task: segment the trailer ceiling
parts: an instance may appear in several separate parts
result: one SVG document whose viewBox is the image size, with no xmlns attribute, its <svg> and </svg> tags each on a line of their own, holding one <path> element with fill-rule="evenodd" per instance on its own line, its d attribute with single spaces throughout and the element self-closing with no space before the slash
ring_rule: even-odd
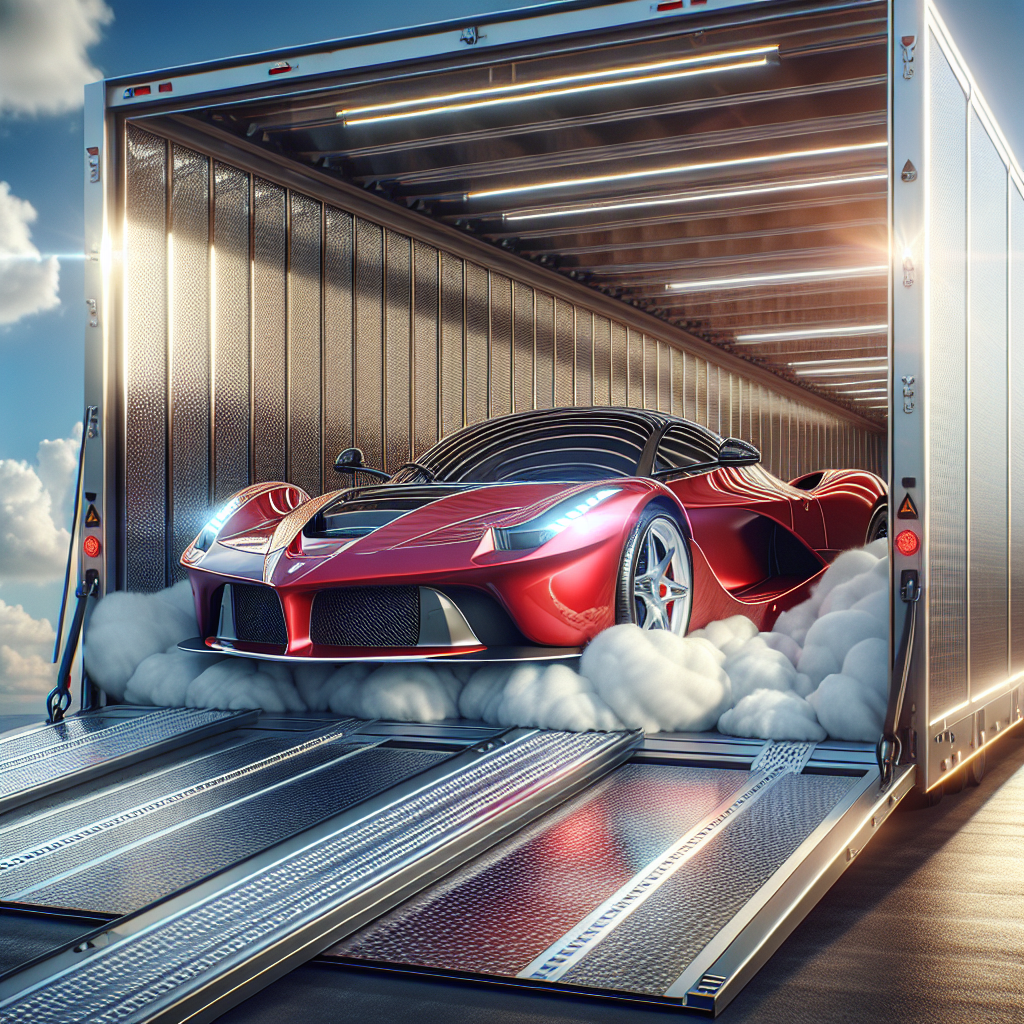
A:
<svg viewBox="0 0 1024 1024">
<path fill-rule="evenodd" d="M 590 37 L 543 41 L 511 53 L 468 48 L 462 62 L 375 69 L 302 95 L 248 98 L 186 115 L 229 131 L 566 274 L 875 418 L 884 419 L 887 393 L 888 251 L 887 6 L 877 1 L 746 7 L 715 15 L 698 12 Z"/>
</svg>

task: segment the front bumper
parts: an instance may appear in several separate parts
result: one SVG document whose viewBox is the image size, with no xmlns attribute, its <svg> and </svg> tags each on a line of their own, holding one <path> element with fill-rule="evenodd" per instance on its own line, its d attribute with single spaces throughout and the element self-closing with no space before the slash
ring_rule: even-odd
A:
<svg viewBox="0 0 1024 1024">
<path fill-rule="evenodd" d="M 464 587 L 461 598 L 431 586 L 416 585 L 326 588 L 307 592 L 283 592 L 271 586 L 234 580 L 210 589 L 211 577 L 202 578 L 198 604 L 210 610 L 201 626 L 205 634 L 179 644 L 182 650 L 293 662 L 326 661 L 417 661 L 454 658 L 477 661 L 505 661 L 578 657 L 582 647 L 550 646 L 532 643 L 521 635 L 498 603 L 483 593 L 474 591 L 476 601 L 468 604 Z"/>
</svg>

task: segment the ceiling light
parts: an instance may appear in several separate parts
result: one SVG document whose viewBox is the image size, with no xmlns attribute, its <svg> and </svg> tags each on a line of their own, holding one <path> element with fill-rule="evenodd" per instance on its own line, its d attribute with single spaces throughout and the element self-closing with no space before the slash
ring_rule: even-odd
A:
<svg viewBox="0 0 1024 1024">
<path fill-rule="evenodd" d="M 887 388 L 865 388 L 867 389 L 844 390 L 836 392 L 841 396 L 867 394 L 874 395 L 887 393 Z"/>
<path fill-rule="evenodd" d="M 787 280 L 794 281 L 879 275 L 886 273 L 888 268 L 885 264 L 868 266 L 822 270 L 789 272 L 743 276 L 671 283 L 666 286 L 668 290 L 681 291 L 689 291 L 712 290 L 724 288 L 747 287 Z"/>
<path fill-rule="evenodd" d="M 707 201 L 792 190 L 797 190 L 862 183 L 888 179 L 887 171 L 841 178 L 826 178 L 775 185 L 732 189 L 715 192 L 702 191 L 664 198 L 606 203 L 598 203 L 502 215 L 504 221 L 512 221 L 545 217 L 559 217 L 582 213 L 600 212 Z"/>
<path fill-rule="evenodd" d="M 866 325 L 851 325 L 788 330 L 769 332 L 743 334 L 737 335 L 737 342 L 773 341 L 834 336 L 849 337 L 882 333 L 888 331 L 888 323 Z"/>
<path fill-rule="evenodd" d="M 834 376 L 838 375 L 849 376 L 867 372 L 881 372 L 887 369 L 887 363 L 881 363 L 876 365 L 855 367 L 851 366 L 824 368 L 793 369 L 795 374 L 802 376 Z"/>
<path fill-rule="evenodd" d="M 724 64 L 717 64 L 631 78 L 529 92 L 518 95 L 507 95 L 411 110 L 351 118 L 348 111 L 340 111 L 337 116 L 342 118 L 345 126 L 370 124 L 488 107 L 503 104 L 569 95 L 585 92 L 672 80 L 732 70 L 765 66 L 768 62 L 767 56 Z"/>
<path fill-rule="evenodd" d="M 702 171 L 774 162 L 784 162 L 799 159 L 884 148 L 888 146 L 888 141 L 875 142 L 792 151 L 781 153 L 662 167 L 639 171 L 566 179 L 466 193 L 466 199 L 474 199 L 536 191 L 623 181 L 655 176 Z"/>
<path fill-rule="evenodd" d="M 404 108 L 427 105 L 437 106 L 482 97 L 486 98 L 566 85 L 572 83 L 633 74 L 648 74 L 669 69 L 749 57 L 766 57 L 777 54 L 778 44 L 698 55 L 644 64 L 627 66 L 539 80 L 515 82 L 508 84 L 450 93 L 424 96 L 384 103 L 350 108 L 336 112 L 337 116 L 347 120 L 350 116 L 398 110 Z"/>
<path fill-rule="evenodd" d="M 832 365 L 839 363 L 846 364 L 869 362 L 877 362 L 879 357 L 877 356 L 853 357 L 838 357 L 814 360 L 803 360 L 790 362 L 786 365 L 795 366 Z"/>
</svg>

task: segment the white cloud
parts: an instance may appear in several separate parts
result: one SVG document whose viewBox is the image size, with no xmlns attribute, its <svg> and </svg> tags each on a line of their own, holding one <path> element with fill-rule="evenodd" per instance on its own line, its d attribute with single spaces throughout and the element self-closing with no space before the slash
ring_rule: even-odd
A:
<svg viewBox="0 0 1024 1024">
<path fill-rule="evenodd" d="M 101 39 L 102 28 L 113 20 L 113 11 L 101 0 L 0 0 L 0 113 L 58 113 L 78 108 L 82 103 L 84 85 L 104 76 L 89 60 L 86 50 Z"/>
<path fill-rule="evenodd" d="M 0 325 L 12 324 L 26 316 L 52 308 L 59 304 L 59 265 L 57 257 L 42 258 L 37 248 L 32 244 L 29 226 L 36 218 L 37 212 L 30 203 L 11 194 L 9 183 L 0 181 Z M 0 55 L 0 68 L 4 58 Z M 0 0 L 0 11 L 4 1 Z"/>
<path fill-rule="evenodd" d="M 394 664 L 377 667 L 356 663 L 296 665 L 187 653 L 175 649 L 175 641 L 196 635 L 197 625 L 188 581 L 154 594 L 114 593 L 104 598 L 93 613 L 87 637 L 85 663 L 91 678 L 107 692 L 132 703 L 227 708 L 260 707 L 268 711 L 311 710 L 405 721 L 436 721 L 461 716 L 497 724 L 580 731 L 643 727 L 646 732 L 718 730 L 727 734 L 766 739 L 820 741 L 828 734 L 837 739 L 874 741 L 882 730 L 888 691 L 888 558 L 885 540 L 839 557 L 821 578 L 809 600 L 778 619 L 775 632 L 758 633 L 755 623 L 740 615 L 712 623 L 686 638 L 622 623 L 600 632 L 583 652 L 578 672 L 566 665 L 541 662 L 510 664 Z"/>
<path fill-rule="evenodd" d="M 0 459 L 0 582 L 22 582 L 41 583 L 62 578 L 65 567 L 70 537 L 64 523 L 70 519 L 69 501 L 77 467 L 77 453 L 81 437 L 81 424 L 77 424 L 70 438 L 40 442 L 36 468 L 21 460 Z"/>
<path fill-rule="evenodd" d="M 42 711 L 42 700 L 53 685 L 56 673 L 51 657 L 55 637 L 53 628 L 47 619 L 35 620 L 19 605 L 8 605 L 0 599 L 0 704 L 21 710 L 37 705 L 34 710 Z"/>
</svg>

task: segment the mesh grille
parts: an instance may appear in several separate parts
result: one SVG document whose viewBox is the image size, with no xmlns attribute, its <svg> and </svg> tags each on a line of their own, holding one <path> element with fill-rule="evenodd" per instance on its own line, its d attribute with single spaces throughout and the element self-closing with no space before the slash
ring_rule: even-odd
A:
<svg viewBox="0 0 1024 1024">
<path fill-rule="evenodd" d="M 241 641 L 287 645 L 287 633 L 282 608 L 276 592 L 267 587 L 248 585 L 234 584 L 232 588 L 234 596 L 234 616 L 237 638 Z"/>
<path fill-rule="evenodd" d="M 359 647 L 411 647 L 417 645 L 419 638 L 419 588 L 414 586 L 338 588 L 321 591 L 315 597 L 311 615 L 310 638 L 316 644 Z"/>
</svg>

